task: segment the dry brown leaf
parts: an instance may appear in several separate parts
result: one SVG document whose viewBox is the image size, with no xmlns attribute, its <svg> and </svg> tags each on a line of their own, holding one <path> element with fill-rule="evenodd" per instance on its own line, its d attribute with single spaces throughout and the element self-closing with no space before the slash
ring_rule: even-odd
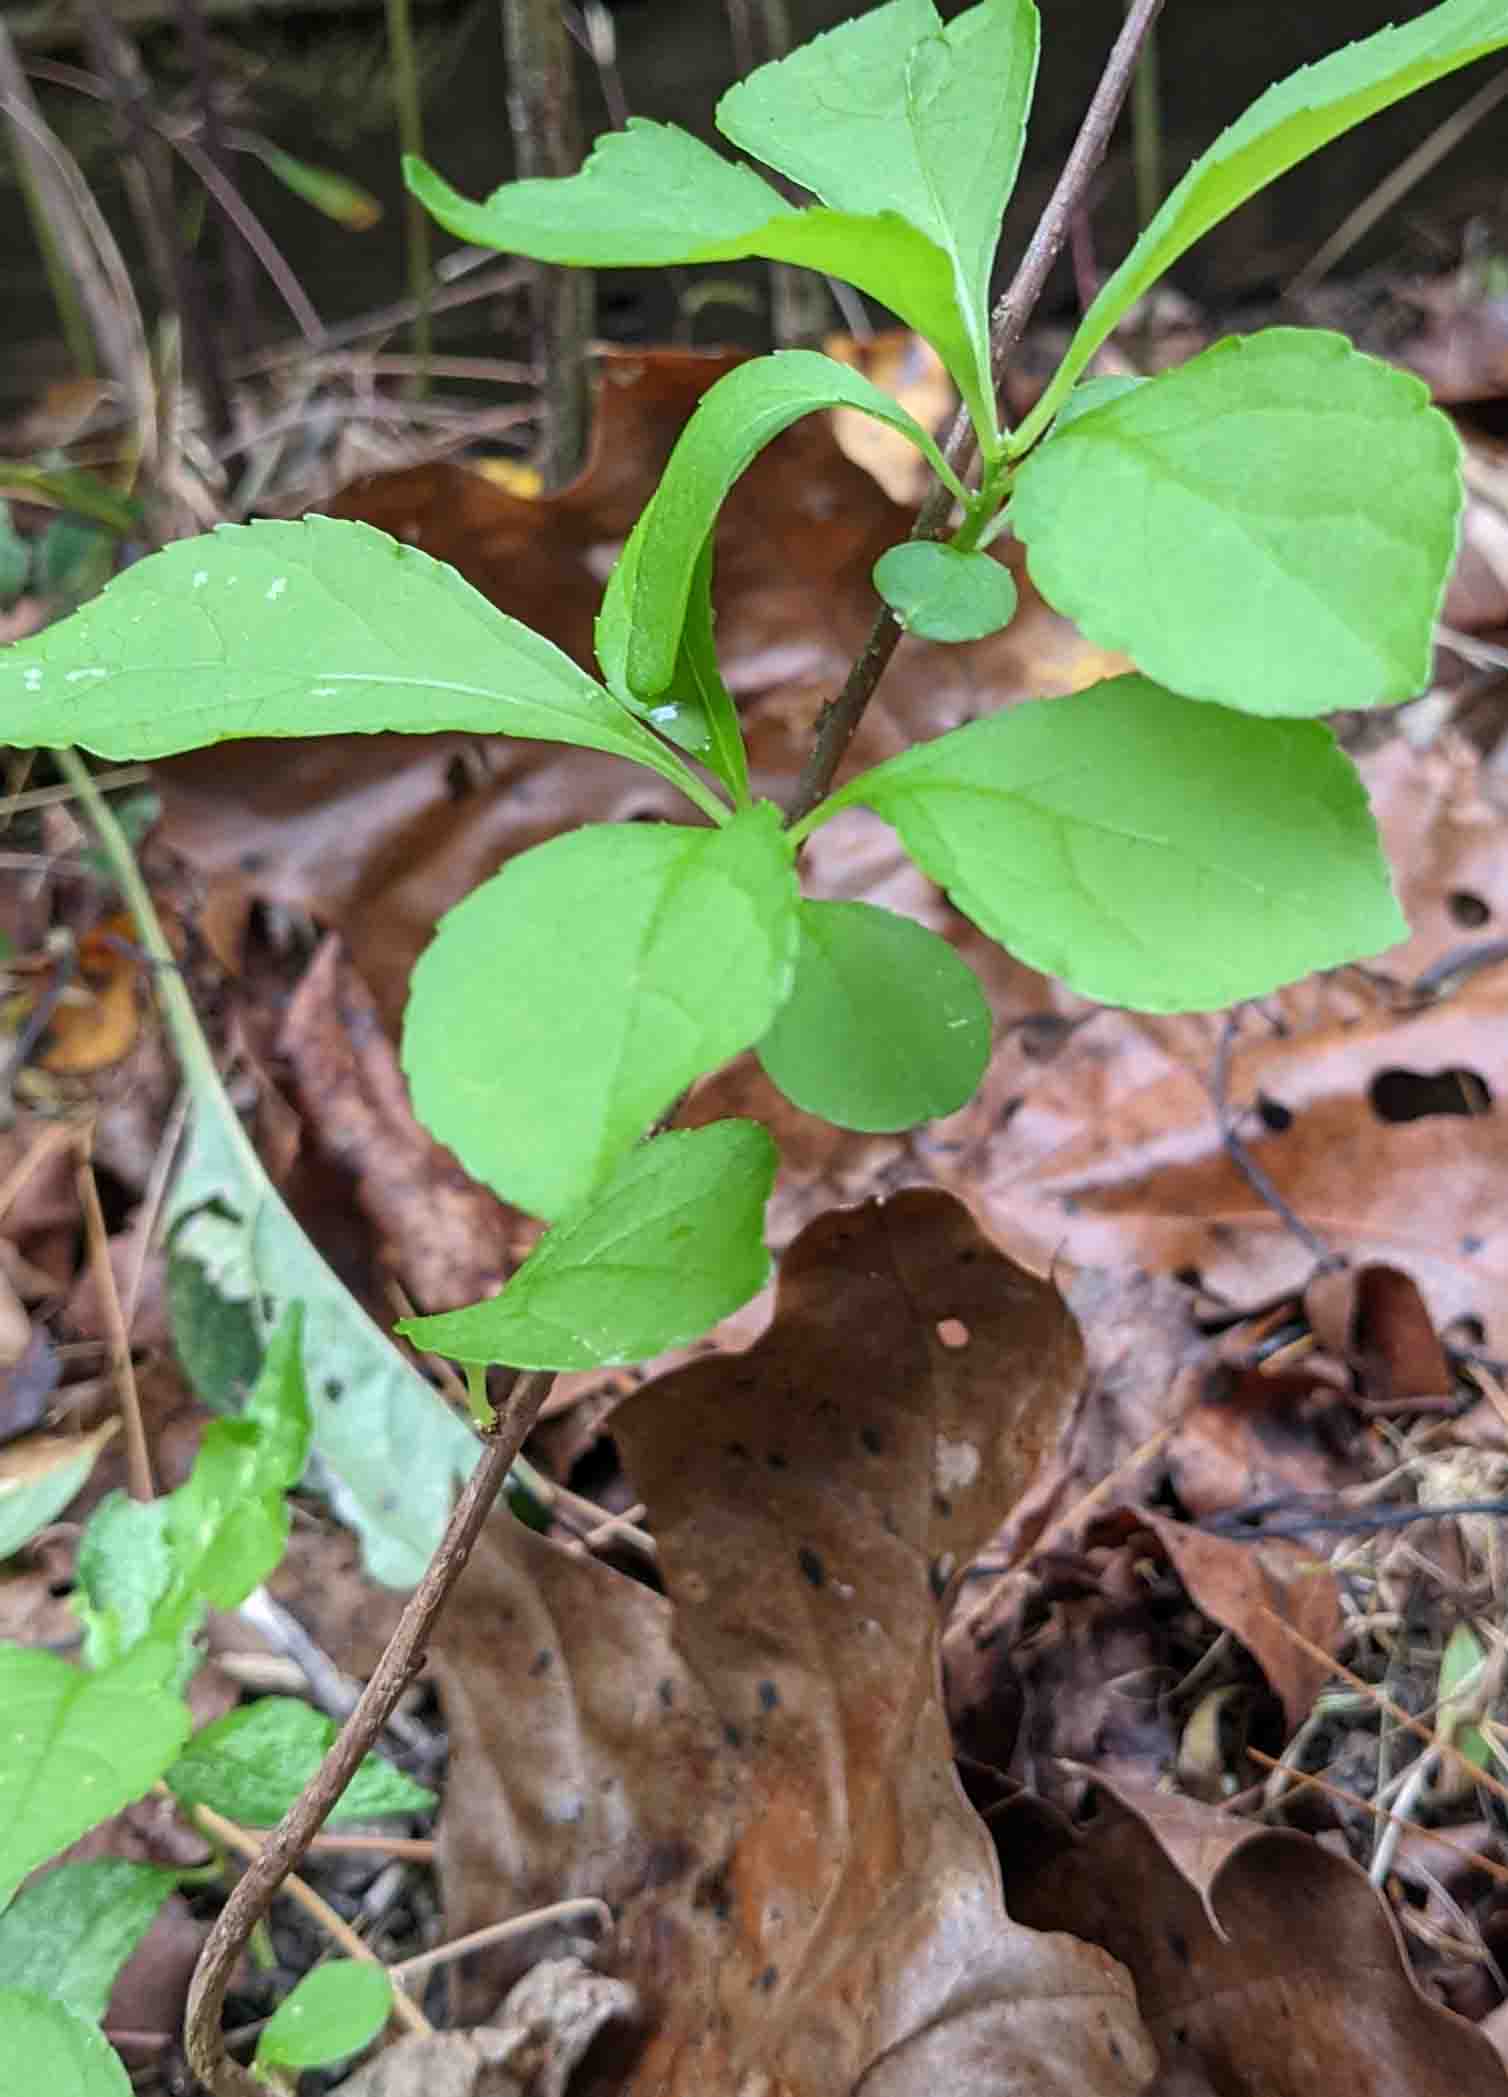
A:
<svg viewBox="0 0 1508 2097">
<path fill-rule="evenodd" d="M 577 1958 L 540 1961 L 514 1986 L 492 2025 L 401 2038 L 341 2085 L 349 2097 L 565 2097 L 577 2067 L 609 2026 L 630 2027 L 636 2021 L 637 2003 L 632 1988 L 592 1971 Z"/>
<path fill-rule="evenodd" d="M 1317 1275 L 1305 1293 L 1305 1310 L 1319 1343 L 1352 1364 L 1358 1373 L 1364 1404 L 1379 1410 L 1407 1410 L 1421 1402 L 1450 1400 L 1456 1377 L 1416 1283 L 1395 1267 L 1376 1263 Z"/>
<path fill-rule="evenodd" d="M 1508 1352 L 1508 1230 L 1498 1227 L 1508 1151 L 1508 1118 L 1486 1106 L 1508 1090 L 1508 966 L 1476 975 L 1449 1001 L 1403 1015 L 1385 1009 L 1299 1033 L 1258 1037 L 1249 1027 L 1230 1061 L 1230 1104 L 1240 1111 L 1263 1099 L 1282 1111 L 1280 1128 L 1241 1123 L 1246 1146 L 1288 1205 L 1329 1247 L 1352 1258 L 1396 1264 L 1414 1276 L 1439 1324 L 1466 1316 L 1480 1319 L 1493 1352 Z M 1057 1068 L 1024 1102 L 1003 1131 L 990 1122 L 988 1090 L 965 1113 L 973 1128 L 938 1177 L 976 1190 L 990 1224 L 1013 1247 L 1079 1262 L 1196 1270 L 1207 1289 L 1240 1305 L 1301 1289 L 1316 1263 L 1313 1251 L 1249 1185 L 1223 1143 L 1203 1066 L 1168 1055 L 1157 1072 L 1102 1100 L 1102 1111 L 1064 1135 L 1067 1112 L 1096 1086 L 1088 1061 L 1093 1025 L 1068 1045 Z M 1388 1118 L 1424 1107 L 1417 1119 Z"/>
<path fill-rule="evenodd" d="M 1407 1967 L 1391 1912 L 1359 1868 L 1298 1833 L 1252 1827 L 1188 1799 L 1116 1789 L 1084 1837 L 1045 1835 L 1013 1852 L 1015 1816 L 1007 1811 L 995 1820 L 1012 1910 L 1041 1929 L 1065 1929 L 1098 1943 L 1130 1967 L 1162 2060 L 1157 2097 L 1184 2090 L 1242 2097 L 1489 2097 L 1508 2088 L 1508 2081 L 1482 2033 L 1421 1995 Z"/>
<path fill-rule="evenodd" d="M 88 1075 L 120 1062 L 136 1041 L 139 1022 L 138 987 L 139 966 L 128 943 L 134 935 L 134 923 L 128 914 L 118 913 L 79 940 L 75 969 L 49 1019 L 40 1066 L 54 1075 Z"/>
<path fill-rule="evenodd" d="M 942 2087 L 960 2097 L 1140 2091 L 1151 2067 L 1114 1964 L 1077 1944 L 1020 1930 L 1003 1915 L 981 1825 L 957 1788 L 937 1682 L 938 1592 L 994 1526 L 1061 1428 L 1079 1375 L 1078 1338 L 1056 1292 L 1003 1259 L 948 1197 L 920 1190 L 816 1221 L 785 1255 L 773 1326 L 746 1355 L 693 1362 L 633 1396 L 613 1419 L 633 1479 L 651 1509 L 670 1601 L 521 1530 L 499 1526 L 468 1570 L 435 1646 L 452 1738 L 452 1798 L 442 1829 L 449 1926 L 458 1931 L 577 1892 L 608 1898 L 618 1919 L 616 1969 L 640 1989 L 651 2034 L 629 2096 L 905 2097 Z"/>
<path fill-rule="evenodd" d="M 278 1046 L 291 1067 L 305 1123 L 325 1155 L 350 1175 L 356 1200 L 376 1228 L 379 1263 L 399 1275 L 418 1310 L 430 1312 L 452 1309 L 495 1293 L 514 1264 L 512 1213 L 489 1190 L 472 1180 L 414 1119 L 398 1059 L 367 987 L 333 935 L 324 942 L 292 997 Z"/>
<path fill-rule="evenodd" d="M 1307 1717 L 1329 1670 L 1284 1633 L 1290 1625 L 1312 1646 L 1330 1651 L 1341 1628 L 1340 1595 L 1335 1573 L 1311 1551 L 1284 1537 L 1243 1541 L 1205 1532 L 1143 1507 L 1133 1517 L 1156 1536 L 1191 1597 L 1204 1614 L 1233 1634 L 1257 1661 L 1283 1706 L 1290 1733 Z"/>
<path fill-rule="evenodd" d="M 885 329 L 860 340 L 848 335 L 829 335 L 821 345 L 828 356 L 855 369 L 896 400 L 924 427 L 934 430 L 944 427 L 957 408 L 958 394 L 935 348 L 909 329 Z M 932 481 L 931 469 L 913 444 L 893 428 L 855 409 L 838 409 L 831 416 L 834 438 L 847 456 L 862 466 L 896 503 L 915 509 L 925 499 Z"/>
</svg>

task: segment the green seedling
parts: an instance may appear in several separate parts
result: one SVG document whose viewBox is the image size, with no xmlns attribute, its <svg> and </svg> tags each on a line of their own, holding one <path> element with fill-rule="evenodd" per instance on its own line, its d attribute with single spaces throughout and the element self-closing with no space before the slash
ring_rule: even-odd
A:
<svg viewBox="0 0 1508 2097">
<path fill-rule="evenodd" d="M 801 842 L 851 805 L 880 814 L 915 861 L 985 932 L 1087 996 L 1157 1012 L 1216 1008 L 1387 948 L 1406 933 L 1358 774 L 1319 717 L 1406 700 L 1423 689 L 1462 502 L 1459 444 L 1420 383 L 1327 334 L 1281 328 L 1221 342 L 1183 367 L 1143 381 L 1088 376 L 1111 331 L 1199 237 L 1296 163 L 1374 112 L 1508 43 L 1508 0 L 1451 0 L 1276 84 L 1192 166 L 1096 298 L 1035 409 L 1014 429 L 1001 420 L 991 368 L 990 282 L 1035 84 L 1039 18 L 1032 0 L 983 0 L 944 24 L 930 0 L 889 0 L 736 85 L 717 112 L 737 162 L 672 126 L 638 121 L 603 139 L 579 174 L 466 199 L 422 160 L 406 162 L 410 190 L 460 238 L 555 264 L 654 267 L 758 257 L 820 269 L 873 295 L 934 344 L 972 421 L 979 471 L 966 479 L 895 402 L 838 362 L 801 350 L 742 364 L 707 393 L 623 550 L 600 607 L 595 677 L 424 555 L 367 527 L 318 518 L 226 528 L 143 559 L 72 618 L 0 657 L 0 739 L 141 759 L 239 737 L 454 730 L 573 743 L 650 768 L 685 796 L 684 824 L 588 827 L 520 855 L 446 917 L 414 975 L 402 1053 L 419 1115 L 480 1180 L 551 1226 L 499 1299 L 400 1328 L 466 1365 L 480 1418 L 486 1364 L 570 1368 L 638 1359 L 695 1335 L 748 1298 L 767 1274 L 761 1216 L 777 1162 L 767 1134 L 747 1121 L 646 1136 L 693 1082 L 749 1048 L 795 1104 L 847 1128 L 896 1130 L 962 1106 L 987 1066 L 988 1020 L 978 988 L 951 949 L 914 922 L 801 894 Z M 1011 529 L 1045 598 L 1135 672 L 969 724 L 831 789 L 833 768 L 794 819 L 753 797 L 737 712 L 719 671 L 710 598 L 714 525 L 729 490 L 762 447 L 799 417 L 841 406 L 878 418 L 914 444 L 953 503 L 944 543 L 917 540 L 883 555 L 874 582 L 901 625 L 936 642 L 975 640 L 1010 622 L 1016 594 L 990 543 Z M 747 163 L 756 160 L 812 197 L 796 205 Z"/>
</svg>

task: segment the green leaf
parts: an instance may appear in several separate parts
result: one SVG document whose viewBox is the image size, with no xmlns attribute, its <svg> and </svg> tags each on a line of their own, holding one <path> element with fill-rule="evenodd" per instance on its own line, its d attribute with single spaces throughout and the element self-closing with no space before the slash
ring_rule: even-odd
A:
<svg viewBox="0 0 1508 2097">
<path fill-rule="evenodd" d="M 4 1714 L 4 1754 L 0 1758 L 0 1906 L 29 1872 L 91 1828 L 143 1794 L 176 1757 L 189 1731 L 190 1713 L 180 1697 L 162 1689 L 154 1678 L 156 1656 L 139 1649 L 152 1666 L 128 1661 L 103 1673 L 86 1674 L 50 1653 L 0 1645 L 0 1709 Z"/>
<path fill-rule="evenodd" d="M 72 1604 L 85 1629 L 84 1659 L 92 1669 L 109 1668 L 150 1634 L 156 1612 L 173 1585 L 176 1561 L 167 1539 L 169 1498 L 139 1503 L 117 1488 L 102 1499 L 90 1517 L 79 1546 L 75 1569 L 77 1588 Z M 192 1610 L 183 1613 L 183 1634 L 195 1628 Z"/>
<path fill-rule="evenodd" d="M 563 179 L 505 184 L 479 205 L 461 196 L 423 161 L 409 155 L 403 162 L 407 185 L 441 225 L 464 240 L 544 261 L 588 267 L 693 264 L 753 257 L 786 262 L 842 277 L 879 301 L 934 344 L 981 428 L 993 429 L 993 398 L 979 371 L 974 333 L 959 307 L 953 265 L 944 249 L 895 213 L 860 216 L 819 207 L 797 212 L 753 171 L 732 164 L 679 128 L 631 117 L 625 129 L 601 136 L 579 174 Z"/>
<path fill-rule="evenodd" d="M 800 1108 L 845 1128 L 881 1133 L 908 1128 L 957 1109 L 972 1095 L 989 1061 L 992 1018 L 976 977 L 951 946 L 915 921 L 865 903 L 805 900 L 801 906 L 801 945 L 793 991 L 757 1051 L 762 1065 L 780 1090 Z"/>
<path fill-rule="evenodd" d="M 206 1430 L 188 1480 L 171 1495 L 143 1505 L 118 1492 L 106 1496 L 90 1519 L 78 1554 L 76 1608 L 86 1627 L 86 1658 L 93 1667 L 109 1666 L 148 1637 L 186 1648 L 207 1604 L 235 1608 L 277 1564 L 286 1545 L 289 1519 L 284 1494 L 302 1475 L 309 1449 L 310 1416 L 301 1363 L 302 1310 L 291 1305 L 268 1343 L 262 1369 L 240 1418 L 212 1422 Z"/>
<path fill-rule="evenodd" d="M 60 2097 L 131 2097 L 132 2084 L 120 2059 L 97 2026 L 55 1997 L 33 1990 L 0 1987 L 0 2046 L 16 2091 L 54 2093 Z"/>
<path fill-rule="evenodd" d="M 1434 626 L 1451 566 L 1462 497 L 1459 440 L 1419 380 L 1357 352 L 1338 334 L 1275 328 L 1248 338 L 1235 338 L 1073 420 L 1044 443 L 1021 467 L 1010 517 L 1042 594 L 1099 645 L 1128 653 L 1147 674 L 1177 691 L 1263 714 L 1310 715 L 1407 699 L 1429 683 Z"/>
<path fill-rule="evenodd" d="M 335 1724 L 298 1699 L 268 1696 L 233 1711 L 197 1732 L 180 1758 L 165 1772 L 168 1785 L 186 1805 L 201 1804 L 252 1827 L 272 1827 L 310 1782 L 337 1734 Z M 365 1757 L 329 1818 L 333 1822 L 421 1812 L 437 1803 L 434 1795 L 387 1761 L 371 1753 Z"/>
<path fill-rule="evenodd" d="M 31 548 L 29 542 L 15 531 L 9 503 L 0 498 L 0 609 L 9 608 L 26 588 L 31 568 Z"/>
<path fill-rule="evenodd" d="M 359 2051 L 380 2033 L 390 2013 L 393 1989 L 384 1968 L 373 1961 L 331 1960 L 305 1975 L 267 2023 L 259 2039 L 254 2064 L 257 2069 L 283 2067 L 298 2070 L 320 2066 Z"/>
<path fill-rule="evenodd" d="M 1448 0 L 1416 18 L 1344 47 L 1268 89 L 1189 169 L 1088 309 L 1050 386 L 1012 439 L 1012 452 L 1025 451 L 1050 423 L 1073 382 L 1132 305 L 1205 233 L 1287 170 L 1368 117 L 1480 57 L 1508 45 L 1508 20 L 1501 0 Z"/>
<path fill-rule="evenodd" d="M 735 702 L 722 680 L 716 652 L 711 593 L 713 546 L 710 535 L 695 563 L 675 667 L 670 684 L 650 703 L 638 699 L 628 684 L 627 657 L 631 631 L 629 608 L 643 535 L 632 534 L 611 574 L 596 624 L 596 651 L 609 689 L 630 710 L 644 714 L 661 734 L 708 765 L 731 791 L 736 807 L 746 806 L 749 799 L 747 760 Z"/>
<path fill-rule="evenodd" d="M 583 1199 L 685 1086 L 761 1038 L 789 989 L 797 941 L 795 859 L 774 806 L 764 803 L 739 813 L 722 831 L 669 825 L 588 825 L 519 855 L 447 915 L 414 971 L 403 1036 L 403 1059 L 418 1116 L 475 1176 L 530 1213 L 556 1218 Z"/>
<path fill-rule="evenodd" d="M 238 737 L 458 730 L 578 744 L 642 763 L 678 785 L 701 808 L 719 808 L 685 766 L 554 645 L 499 611 L 444 564 L 364 524 L 315 517 L 223 527 L 204 537 L 178 541 L 128 569 L 73 617 L 0 653 L 0 719 L 13 746 L 80 746 L 114 757 L 153 757 Z"/>
<path fill-rule="evenodd" d="M 339 172 L 300 160 L 264 138 L 241 132 L 235 141 L 242 149 L 253 153 L 288 190 L 348 231 L 368 231 L 383 218 L 383 205 L 368 191 Z"/>
<path fill-rule="evenodd" d="M 34 463 L 0 459 L 0 489 L 23 496 L 28 501 L 77 514 L 109 528 L 117 537 L 127 537 L 141 529 L 145 515 L 141 503 L 84 469 L 40 466 Z"/>
<path fill-rule="evenodd" d="M 778 1160 L 766 1130 L 745 1120 L 664 1134 L 634 1149 L 597 1191 L 545 1235 L 499 1297 L 457 1311 L 403 1321 L 398 1329 L 418 1348 L 466 1362 L 572 1369 L 639 1361 L 699 1336 L 754 1295 L 768 1279 L 769 1258 L 763 1242 L 763 1214 Z"/>
<path fill-rule="evenodd" d="M 25 1888 L 0 1917 L 0 1988 L 27 1988 L 58 1998 L 86 2018 L 103 2019 L 115 1979 L 178 1882 L 175 1871 L 111 1856 L 93 1861 L 66 1862 Z"/>
<path fill-rule="evenodd" d="M 1017 591 L 1009 569 L 985 552 L 960 550 L 929 541 L 912 541 L 892 547 L 874 563 L 873 585 L 907 631 L 939 643 L 959 643 L 982 639 L 1009 625 L 1017 606 Z"/>
<path fill-rule="evenodd" d="M 627 547 L 623 607 L 604 610 L 614 632 L 627 626 L 624 679 L 640 700 L 654 699 L 671 685 L 686 623 L 695 567 L 730 488 L 763 448 L 803 415 L 843 405 L 864 412 L 905 435 L 951 485 L 957 485 L 929 434 L 898 403 L 852 369 L 814 351 L 793 350 L 750 361 L 728 373 L 704 395 L 678 441 L 657 491 L 636 525 Z"/>
<path fill-rule="evenodd" d="M 679 127 L 631 117 L 624 128 L 600 135 L 579 173 L 562 180 L 535 179 L 504 184 L 480 204 L 462 197 L 422 159 L 406 155 L 402 166 L 408 188 L 442 226 L 462 240 L 551 263 L 576 266 L 658 267 L 699 260 L 731 259 L 756 252 L 747 242 L 773 221 L 796 219 L 798 213 L 756 172 L 733 163 Z"/>
<path fill-rule="evenodd" d="M 190 1478 L 168 1500 L 166 1536 L 178 1576 L 190 1593 L 221 1609 L 235 1608 L 276 1567 L 285 1549 L 290 1518 L 284 1494 L 300 1479 L 307 1457 L 311 1423 L 300 1358 L 303 1311 L 291 1304 L 269 1342 L 260 1376 L 241 1419 L 213 1421 L 206 1427 Z"/>
<path fill-rule="evenodd" d="M 214 1071 L 186 998 L 175 1002 L 175 1032 L 200 1045 L 182 1059 L 193 1089 L 196 1110 L 169 1204 L 173 1255 L 198 1262 L 202 1250 L 218 1275 L 220 1291 L 279 1316 L 292 1303 L 303 1304 L 314 1445 L 335 1510 L 360 1537 L 366 1570 L 377 1580 L 398 1588 L 416 1585 L 443 1532 L 458 1482 L 468 1474 L 477 1454 L 474 1438 L 364 1311 L 321 1257 L 274 1189 Z M 163 982 L 170 995 L 182 986 Z"/>
<path fill-rule="evenodd" d="M 213 1412 L 237 1413 L 259 1369 L 262 1351 L 258 1320 L 249 1304 L 217 1288 L 207 1263 L 174 1250 L 168 1257 L 166 1299 L 174 1351 L 196 1394 Z M 241 1248 L 244 1233 L 227 1220 L 205 1216 L 199 1243 L 212 1245 L 217 1222 L 223 1235 Z"/>
<path fill-rule="evenodd" d="M 7 1478 L 0 1482 L 0 1561 L 12 1555 L 52 1521 L 66 1508 L 88 1479 L 101 1452 L 116 1430 L 114 1422 L 77 1439 L 71 1456 L 62 1437 L 55 1438 L 64 1457 L 38 1476 Z"/>
<path fill-rule="evenodd" d="M 1309 722 L 1270 722 L 1177 696 L 1133 674 L 1067 697 L 1021 705 L 912 749 L 852 782 L 791 834 L 855 802 L 872 807 L 896 827 L 909 854 L 982 928 L 1029 964 L 1102 1001 L 1153 1011 L 1218 1009 L 1305 974 L 1375 953 L 1406 936 L 1360 780 L 1326 728 Z"/>
<path fill-rule="evenodd" d="M 35 545 L 33 560 L 33 580 L 36 590 L 47 597 L 77 602 L 103 588 L 114 564 L 115 550 L 111 529 L 65 512 L 51 519 Z"/>
<path fill-rule="evenodd" d="M 972 7 L 944 27 L 931 0 L 892 0 L 759 69 L 724 95 L 715 116 L 719 128 L 735 145 L 781 171 L 842 213 L 858 216 L 895 212 L 947 253 L 981 391 L 989 393 L 988 296 L 1001 223 L 1018 172 L 1035 77 L 1039 36 L 1037 10 L 1030 0 L 994 0 Z"/>
</svg>

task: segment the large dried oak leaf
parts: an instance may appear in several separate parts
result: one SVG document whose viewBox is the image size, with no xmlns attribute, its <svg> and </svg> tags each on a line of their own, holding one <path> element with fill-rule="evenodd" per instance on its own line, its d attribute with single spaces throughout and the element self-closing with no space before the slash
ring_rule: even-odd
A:
<svg viewBox="0 0 1508 2097">
<path fill-rule="evenodd" d="M 613 1416 L 630 1472 L 652 1513 L 669 1599 L 513 1527 L 494 1526 L 436 1646 L 454 1753 L 444 1844 L 449 1922 L 455 1930 L 575 1892 L 603 1895 L 617 1913 L 614 1968 L 638 1987 L 651 2032 L 625 2097 L 1134 2097 L 1153 2065 L 1123 1968 L 1098 1949 L 1008 1920 L 988 1835 L 957 1787 L 938 1683 L 939 1594 L 952 1570 L 985 1540 L 1058 1435 L 1081 1371 L 1078 1335 L 1056 1291 L 999 1255 L 950 1196 L 914 1191 L 816 1220 L 784 1256 L 773 1325 L 744 1356 L 700 1359 L 646 1387 Z"/>
</svg>

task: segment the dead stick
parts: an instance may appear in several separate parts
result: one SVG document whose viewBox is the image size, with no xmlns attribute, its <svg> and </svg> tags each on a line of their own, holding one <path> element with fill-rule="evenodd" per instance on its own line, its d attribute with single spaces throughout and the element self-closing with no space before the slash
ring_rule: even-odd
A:
<svg viewBox="0 0 1508 2097">
<path fill-rule="evenodd" d="M 266 2097 L 264 2086 L 227 2054 L 222 2029 L 223 2002 L 237 1961 L 283 1879 L 293 1870 L 391 1715 L 405 1689 L 421 1669 L 432 1629 L 480 1534 L 495 1499 L 554 1379 L 547 1371 L 519 1375 L 482 1440 L 482 1455 L 459 1497 L 442 1541 L 407 1605 L 375 1671 L 310 1784 L 289 1809 L 233 1891 L 211 1930 L 190 1985 L 184 2040 L 192 2069 L 215 2097 Z"/>
<path fill-rule="evenodd" d="M 569 46 L 557 0 L 502 0 L 508 78 L 508 112 L 518 178 L 563 178 L 577 173 L 581 162 L 581 137 Z M 544 435 L 539 465 L 548 489 L 558 489 L 576 476 L 586 460 L 590 417 L 587 353 L 593 322 L 594 284 L 590 271 L 537 264 L 530 271 L 534 357 L 540 371 Z"/>
</svg>

